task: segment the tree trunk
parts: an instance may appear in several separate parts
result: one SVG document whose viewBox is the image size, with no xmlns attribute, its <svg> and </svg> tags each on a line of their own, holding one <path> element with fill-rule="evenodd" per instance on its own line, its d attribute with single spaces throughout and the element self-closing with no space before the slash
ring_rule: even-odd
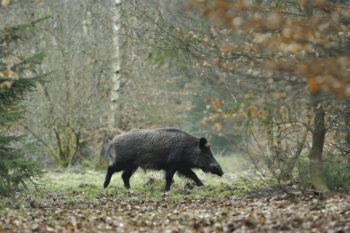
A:
<svg viewBox="0 0 350 233">
<path fill-rule="evenodd" d="M 346 134 L 345 135 L 345 140 L 346 150 L 349 154 L 350 148 L 350 108 L 347 108 L 345 114 L 344 118 Z"/>
<path fill-rule="evenodd" d="M 310 173 L 311 183 L 315 190 L 327 196 L 330 192 L 324 180 L 323 176 L 322 159 L 322 155 L 326 131 L 325 126 L 325 113 L 321 105 L 317 100 L 317 96 L 313 95 L 311 98 L 311 102 L 313 110 L 314 116 L 314 125 L 312 135 L 312 145 L 311 150 L 309 156 L 310 161 L 309 168 Z"/>
<path fill-rule="evenodd" d="M 291 177 L 293 168 L 294 168 L 297 161 L 304 147 L 305 143 L 308 134 L 308 130 L 309 129 L 305 128 L 303 133 L 302 134 L 301 140 L 298 140 L 297 145 L 297 147 L 290 159 L 285 162 L 285 165 L 282 170 L 279 176 L 279 180 L 288 179 Z"/>
<path fill-rule="evenodd" d="M 120 14 L 121 0 L 114 0 L 114 5 L 112 8 L 112 21 L 113 19 L 112 26 L 113 35 L 112 68 L 112 80 L 111 101 L 111 105 L 110 122 L 110 126 L 113 126 L 115 123 L 115 115 L 117 110 L 118 104 L 119 93 L 120 83 L 120 66 L 119 37 L 119 33 L 121 25 L 120 21 L 121 19 Z"/>
</svg>

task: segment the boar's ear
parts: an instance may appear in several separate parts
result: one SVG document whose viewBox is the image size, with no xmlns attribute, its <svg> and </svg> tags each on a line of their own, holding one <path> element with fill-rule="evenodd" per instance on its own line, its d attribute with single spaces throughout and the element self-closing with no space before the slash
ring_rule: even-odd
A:
<svg viewBox="0 0 350 233">
<path fill-rule="evenodd" d="M 203 137 L 200 138 L 199 146 L 202 150 L 203 149 L 207 143 L 207 139 Z"/>
</svg>

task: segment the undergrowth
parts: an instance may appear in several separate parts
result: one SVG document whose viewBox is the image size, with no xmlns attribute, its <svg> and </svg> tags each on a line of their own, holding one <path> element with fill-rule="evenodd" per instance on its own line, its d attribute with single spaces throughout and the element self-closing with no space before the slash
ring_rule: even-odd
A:
<svg viewBox="0 0 350 233">
<path fill-rule="evenodd" d="M 191 180 L 174 175 L 174 181 L 169 192 L 164 192 L 165 180 L 163 171 L 148 171 L 146 172 L 141 169 L 137 170 L 130 180 L 131 187 L 129 190 L 124 187 L 121 177 L 121 173 L 114 173 L 109 187 L 105 189 L 102 186 L 105 176 L 105 171 L 95 171 L 91 169 L 85 169 L 81 167 L 74 167 L 48 172 L 42 177 L 37 179 L 34 184 L 27 189 L 19 190 L 14 197 L 18 197 L 16 201 L 18 209 L 29 204 L 25 202 L 30 202 L 30 205 L 43 207 L 52 205 L 52 200 L 55 200 L 66 203 L 99 203 L 109 199 L 137 198 L 139 200 L 151 199 L 156 200 L 166 200 L 173 201 L 185 199 L 217 199 L 222 197 L 243 195 L 267 187 L 268 183 L 259 177 L 251 178 L 252 173 L 247 167 L 242 165 L 242 160 L 230 157 L 219 157 L 218 160 L 222 166 L 225 173 L 223 177 L 219 177 L 211 174 L 205 173 L 200 170 L 194 170 L 205 186 L 199 187 Z M 7 206 L 11 202 L 8 198 L 0 201 L 0 208 Z"/>
</svg>

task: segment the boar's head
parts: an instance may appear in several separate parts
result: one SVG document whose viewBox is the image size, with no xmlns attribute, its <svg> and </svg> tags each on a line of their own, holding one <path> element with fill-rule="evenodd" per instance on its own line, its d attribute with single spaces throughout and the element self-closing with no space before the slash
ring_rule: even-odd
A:
<svg viewBox="0 0 350 233">
<path fill-rule="evenodd" d="M 205 172 L 210 172 L 219 176 L 222 176 L 223 174 L 222 168 L 221 167 L 216 160 L 213 155 L 207 142 L 206 138 L 202 137 L 199 142 L 199 148 L 200 150 L 198 162 L 199 164 L 199 168 L 200 168 Z"/>
</svg>

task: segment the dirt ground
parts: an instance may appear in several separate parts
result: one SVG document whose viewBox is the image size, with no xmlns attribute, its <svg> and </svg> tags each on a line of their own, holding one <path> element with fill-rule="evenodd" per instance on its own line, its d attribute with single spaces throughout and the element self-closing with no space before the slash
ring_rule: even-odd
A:
<svg viewBox="0 0 350 233">
<path fill-rule="evenodd" d="M 107 191 L 94 184 L 82 183 L 58 189 L 49 182 L 44 186 L 31 190 L 16 193 L 16 198 L 6 198 L 1 202 L 0 215 L 0 232 L 350 232 L 350 195 L 337 194 L 327 199 L 322 200 L 312 194 L 289 195 L 282 192 L 252 193 L 248 195 L 237 195 L 224 189 L 220 189 L 210 184 L 203 187 L 195 187 L 188 183 L 176 183 L 171 192 L 153 191 L 158 189 L 164 184 L 155 182 L 146 183 L 140 188 L 133 190 L 127 190 L 121 187 L 113 186 Z M 53 180 L 54 175 L 45 181 Z"/>
</svg>

